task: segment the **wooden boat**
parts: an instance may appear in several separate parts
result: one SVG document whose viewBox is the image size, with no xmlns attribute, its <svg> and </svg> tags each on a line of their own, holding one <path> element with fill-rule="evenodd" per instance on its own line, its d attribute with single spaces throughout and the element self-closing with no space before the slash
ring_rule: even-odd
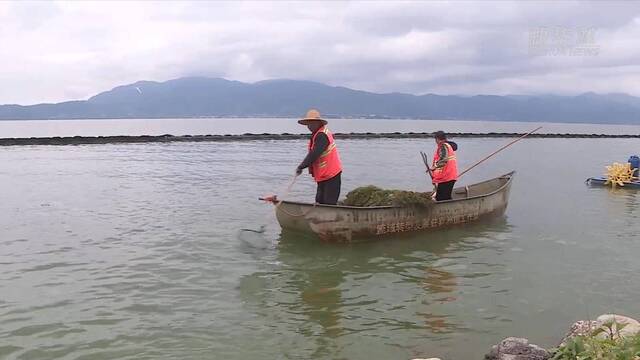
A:
<svg viewBox="0 0 640 360">
<path fill-rule="evenodd" d="M 586 184 L 593 186 L 604 186 L 611 187 L 611 184 L 607 183 L 607 178 L 605 177 L 591 177 L 586 180 Z M 617 185 L 616 188 L 639 189 L 640 189 L 640 181 L 631 181 L 633 182 L 628 182 L 624 183 L 624 186 Z"/>
<path fill-rule="evenodd" d="M 321 239 L 326 241 L 345 242 L 407 232 L 427 231 L 431 229 L 474 221 L 485 217 L 503 214 L 507 207 L 512 179 L 515 171 L 496 178 L 475 184 L 453 189 L 452 200 L 435 202 L 429 207 L 405 207 L 391 206 L 359 207 L 336 205 L 325 205 L 288 201 L 282 201 L 276 207 L 276 217 L 283 229 L 315 234 Z"/>
</svg>

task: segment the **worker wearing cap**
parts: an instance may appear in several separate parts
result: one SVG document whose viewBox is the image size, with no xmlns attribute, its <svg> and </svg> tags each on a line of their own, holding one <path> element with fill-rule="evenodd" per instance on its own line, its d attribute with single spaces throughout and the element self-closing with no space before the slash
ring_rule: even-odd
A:
<svg viewBox="0 0 640 360">
<path fill-rule="evenodd" d="M 336 205 L 340 194 L 342 166 L 336 145 L 333 136 L 326 126 L 328 122 L 321 118 L 319 111 L 312 109 L 309 110 L 304 118 L 297 122 L 303 125 L 306 125 L 312 134 L 308 147 L 308 152 L 305 158 L 296 169 L 296 174 L 300 175 L 303 169 L 308 168 L 310 173 L 313 177 L 317 184 L 316 203 Z"/>
</svg>

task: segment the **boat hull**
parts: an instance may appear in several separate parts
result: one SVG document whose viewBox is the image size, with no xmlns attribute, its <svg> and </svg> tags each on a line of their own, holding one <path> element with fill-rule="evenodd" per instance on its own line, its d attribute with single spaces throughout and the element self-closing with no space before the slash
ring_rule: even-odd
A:
<svg viewBox="0 0 640 360">
<path fill-rule="evenodd" d="M 607 179 L 603 177 L 591 177 L 586 180 L 587 184 L 588 184 L 592 186 L 603 186 L 610 187 L 611 185 L 607 183 Z M 624 186 L 617 185 L 616 187 L 619 188 L 636 189 L 640 189 L 640 181 L 632 181 L 634 182 L 629 182 L 624 184 Z"/>
<path fill-rule="evenodd" d="M 514 172 L 480 183 L 454 189 L 452 200 L 436 202 L 426 207 L 395 207 L 391 206 L 371 207 L 357 207 L 334 205 L 322 205 L 284 201 L 276 207 L 276 216 L 283 229 L 315 234 L 324 241 L 345 242 L 380 237 L 402 233 L 426 231 L 437 228 L 471 222 L 487 217 L 503 214 L 507 207 L 511 184 Z"/>
</svg>

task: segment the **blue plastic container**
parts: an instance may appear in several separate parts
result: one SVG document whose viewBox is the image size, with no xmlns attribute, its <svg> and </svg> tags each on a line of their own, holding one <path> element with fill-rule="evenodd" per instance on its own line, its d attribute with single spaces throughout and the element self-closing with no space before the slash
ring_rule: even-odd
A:
<svg viewBox="0 0 640 360">
<path fill-rule="evenodd" d="M 636 169 L 634 172 L 633 176 L 636 177 L 638 177 L 640 165 L 640 157 L 636 155 L 634 155 L 630 157 L 628 161 L 631 165 L 631 168 Z"/>
</svg>

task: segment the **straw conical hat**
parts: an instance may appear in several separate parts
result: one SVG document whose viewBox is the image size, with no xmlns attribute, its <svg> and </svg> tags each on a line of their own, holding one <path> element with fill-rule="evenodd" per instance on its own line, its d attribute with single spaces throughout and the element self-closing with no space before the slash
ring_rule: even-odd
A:
<svg viewBox="0 0 640 360">
<path fill-rule="evenodd" d="M 302 119 L 298 121 L 299 124 L 306 125 L 313 121 L 319 121 L 323 123 L 325 126 L 328 122 L 326 120 L 322 119 L 319 111 L 315 109 L 310 109 L 306 114 L 305 118 Z"/>
</svg>

